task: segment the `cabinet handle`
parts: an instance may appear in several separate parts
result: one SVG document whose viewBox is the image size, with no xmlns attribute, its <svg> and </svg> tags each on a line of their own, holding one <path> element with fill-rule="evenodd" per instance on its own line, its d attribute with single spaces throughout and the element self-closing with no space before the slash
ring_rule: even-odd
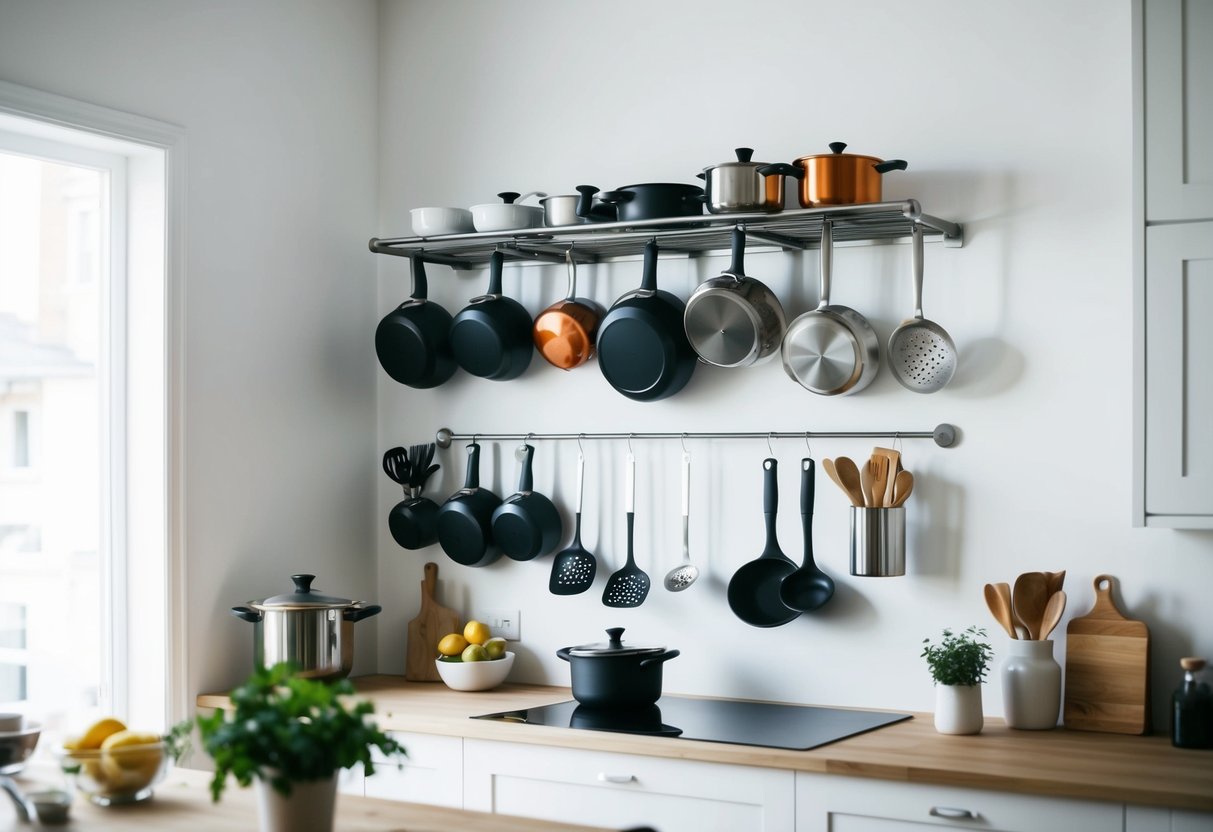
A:
<svg viewBox="0 0 1213 832">
<path fill-rule="evenodd" d="M 598 781 L 619 784 L 624 784 L 637 781 L 635 775 L 617 774 L 609 774 L 605 772 L 600 772 L 597 777 Z"/>
<path fill-rule="evenodd" d="M 930 816 L 947 819 L 966 820 L 975 820 L 979 818 L 978 814 L 966 809 L 940 806 L 936 806 L 931 808 L 929 812 Z"/>
</svg>

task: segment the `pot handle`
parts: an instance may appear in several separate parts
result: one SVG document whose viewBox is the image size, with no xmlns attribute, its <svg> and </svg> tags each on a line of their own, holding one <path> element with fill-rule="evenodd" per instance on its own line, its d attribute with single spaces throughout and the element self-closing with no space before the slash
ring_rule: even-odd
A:
<svg viewBox="0 0 1213 832">
<path fill-rule="evenodd" d="M 428 287 L 426 274 L 424 266 L 424 261 L 419 253 L 415 253 L 410 256 L 410 260 L 413 282 L 413 291 L 411 297 L 414 300 L 418 300 L 423 301 L 427 300 Z"/>
<path fill-rule="evenodd" d="M 246 606 L 235 606 L 231 608 L 231 613 L 236 617 L 244 621 L 252 623 L 257 623 L 263 620 L 263 616 L 261 612 Z"/>
<path fill-rule="evenodd" d="M 658 664 L 674 658 L 680 655 L 680 650 L 674 649 L 667 651 L 659 656 L 644 659 L 639 662 L 639 666 L 643 668 L 654 664 Z"/>
<path fill-rule="evenodd" d="M 874 166 L 874 170 L 879 174 L 883 174 L 893 170 L 906 170 L 909 164 L 904 160 L 889 160 Z"/>
<path fill-rule="evenodd" d="M 570 648 L 567 647 L 559 649 L 556 653 L 557 657 L 561 659 L 566 661 L 571 662 L 571 657 Z"/>
<path fill-rule="evenodd" d="M 781 176 L 788 176 L 798 179 L 803 179 L 805 174 L 804 168 L 785 163 L 773 163 L 757 168 L 757 173 L 764 176 L 776 175 Z"/>
<path fill-rule="evenodd" d="M 348 607 L 343 611 L 342 616 L 345 621 L 356 622 L 373 616 L 382 611 L 381 605 L 371 604 L 372 605 Z"/>
</svg>

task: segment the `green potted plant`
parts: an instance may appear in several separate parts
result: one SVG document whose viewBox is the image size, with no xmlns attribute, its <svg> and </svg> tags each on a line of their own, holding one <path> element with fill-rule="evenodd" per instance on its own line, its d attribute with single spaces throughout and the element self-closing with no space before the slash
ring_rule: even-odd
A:
<svg viewBox="0 0 1213 832">
<path fill-rule="evenodd" d="M 218 801 L 231 774 L 242 787 L 257 782 L 261 828 L 265 832 L 330 832 L 333 828 L 338 771 L 362 763 L 368 776 L 375 771 L 370 749 L 377 748 L 385 755 L 403 754 L 405 749 L 368 719 L 374 708 L 371 702 L 353 698 L 354 688 L 348 680 L 326 682 L 294 676 L 288 663 L 257 671 L 231 694 L 232 712 L 218 710 L 209 717 L 198 717 L 197 724 L 203 745 L 214 761 L 215 770 L 211 785 L 212 799 Z"/>
<path fill-rule="evenodd" d="M 943 629 L 941 642 L 936 645 L 927 637 L 921 657 L 925 658 L 936 687 L 936 705 L 934 723 L 938 732 L 948 734 L 979 734 L 983 725 L 981 686 L 987 674 L 992 654 L 989 644 L 984 641 L 987 636 L 985 629 L 971 626 L 961 633 L 954 633 L 949 629 Z"/>
</svg>

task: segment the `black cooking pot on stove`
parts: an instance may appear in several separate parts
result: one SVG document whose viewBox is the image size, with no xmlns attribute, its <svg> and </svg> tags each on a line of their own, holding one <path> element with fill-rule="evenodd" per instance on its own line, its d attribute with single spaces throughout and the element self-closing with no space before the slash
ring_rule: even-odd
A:
<svg viewBox="0 0 1213 832">
<path fill-rule="evenodd" d="M 557 653 L 558 657 L 569 662 L 573 696 L 579 703 L 596 708 L 639 708 L 652 705 L 660 698 L 662 687 L 662 669 L 664 662 L 680 655 L 680 651 L 659 646 L 647 646 L 622 643 L 621 638 L 625 628 L 610 628 L 606 630 L 609 638 L 608 642 L 561 648 Z"/>
<path fill-rule="evenodd" d="M 580 195 L 576 209 L 576 215 L 586 220 L 599 222 L 630 221 L 703 215 L 705 191 L 700 186 L 677 183 L 644 183 L 622 187 L 612 191 L 600 192 L 597 187 L 590 185 L 580 185 L 576 187 Z"/>
</svg>

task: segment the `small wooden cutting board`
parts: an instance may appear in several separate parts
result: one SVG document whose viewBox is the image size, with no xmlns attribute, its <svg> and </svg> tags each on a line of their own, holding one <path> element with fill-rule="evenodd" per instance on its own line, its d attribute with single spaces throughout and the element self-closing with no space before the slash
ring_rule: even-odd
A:
<svg viewBox="0 0 1213 832">
<path fill-rule="evenodd" d="M 1088 614 L 1072 619 L 1067 626 L 1064 709 L 1063 714 L 1065 727 L 1080 730 L 1129 734 L 1145 734 L 1149 728 L 1149 633 L 1146 623 L 1127 618 L 1116 606 L 1111 593 L 1114 580 L 1111 575 L 1099 575 L 1094 578 L 1095 604 Z"/>
<path fill-rule="evenodd" d="M 433 597 L 437 582 L 438 566 L 435 562 L 425 563 L 420 614 L 408 623 L 405 669 L 405 678 L 410 681 L 441 681 L 435 665 L 438 643 L 444 635 L 454 632 L 462 633 L 462 624 L 459 616 L 455 611 L 438 604 Z"/>
</svg>

